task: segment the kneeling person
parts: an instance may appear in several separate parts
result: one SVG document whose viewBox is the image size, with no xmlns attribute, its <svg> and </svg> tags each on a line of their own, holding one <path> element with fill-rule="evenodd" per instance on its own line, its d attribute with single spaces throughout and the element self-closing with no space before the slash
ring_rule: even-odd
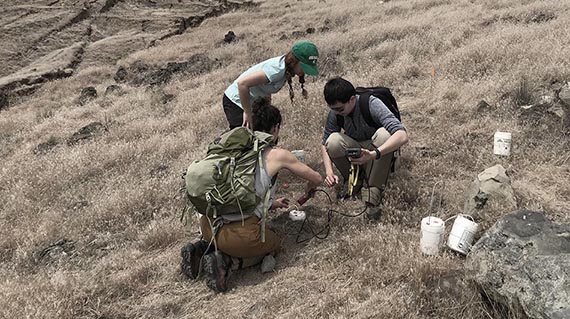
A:
<svg viewBox="0 0 570 319">
<path fill-rule="evenodd" d="M 408 142 L 408 135 L 403 125 L 380 99 L 370 94 L 368 103 L 370 116 L 375 125 L 369 125 L 359 107 L 360 98 L 351 82 L 339 77 L 329 80 L 326 84 L 324 90 L 324 96 L 329 109 L 322 144 L 322 156 L 326 172 L 325 185 L 331 187 L 339 183 L 339 178 L 333 171 L 332 162 L 337 167 L 344 179 L 345 186 L 348 182 L 351 164 L 360 165 L 366 165 L 366 176 L 368 176 L 368 188 L 361 192 L 363 201 L 367 204 L 366 216 L 371 219 L 379 219 L 381 213 L 380 209 L 384 188 L 389 175 L 394 152 Z M 353 158 L 345 156 L 347 148 L 361 148 L 360 157 Z"/>
<path fill-rule="evenodd" d="M 204 240 L 186 245 L 182 250 L 182 270 L 188 277 L 193 278 L 197 277 L 201 258 L 203 269 L 208 274 L 207 285 L 217 292 L 227 291 L 227 281 L 230 271 L 259 264 L 267 256 L 272 256 L 280 249 L 281 239 L 270 229 L 265 229 L 262 221 L 264 204 L 263 200 L 255 209 L 253 214 L 244 220 L 242 215 L 238 212 L 234 214 L 225 214 L 220 218 L 215 219 L 203 214 L 200 219 L 200 226 Z M 258 196 L 263 199 L 266 190 L 271 187 L 271 196 L 267 204 L 271 209 L 288 207 L 288 199 L 282 198 L 273 199 L 274 191 L 272 181 L 280 170 L 287 169 L 297 176 L 308 181 L 305 191 L 308 192 L 321 184 L 322 178 L 320 174 L 301 162 L 289 151 L 275 147 L 267 147 L 262 151 L 261 158 L 262 163 L 257 163 L 255 171 L 255 189 Z M 272 134 L 274 142 L 278 137 L 281 121 L 281 115 L 279 109 L 260 99 L 253 104 L 253 126 L 254 130 Z M 214 252 L 208 253 L 212 246 L 216 248 Z"/>
</svg>

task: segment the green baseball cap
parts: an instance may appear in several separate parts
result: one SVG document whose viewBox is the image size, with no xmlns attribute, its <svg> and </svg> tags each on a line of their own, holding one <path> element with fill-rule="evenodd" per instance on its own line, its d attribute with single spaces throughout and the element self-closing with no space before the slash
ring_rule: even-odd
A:
<svg viewBox="0 0 570 319">
<path fill-rule="evenodd" d="M 300 61 L 302 69 L 306 74 L 311 75 L 319 75 L 319 72 L 317 68 L 318 51 L 316 45 L 308 41 L 299 41 L 293 45 L 292 49 L 291 49 L 295 57 Z"/>
</svg>

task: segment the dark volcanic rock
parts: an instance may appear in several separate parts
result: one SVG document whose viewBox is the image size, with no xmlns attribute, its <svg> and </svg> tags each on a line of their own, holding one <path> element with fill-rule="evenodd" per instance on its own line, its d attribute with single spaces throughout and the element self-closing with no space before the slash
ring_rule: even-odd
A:
<svg viewBox="0 0 570 319">
<path fill-rule="evenodd" d="M 118 85 L 111 85 L 107 87 L 105 91 L 105 95 L 118 94 L 122 93 L 122 88 Z"/>
<path fill-rule="evenodd" d="M 142 61 L 135 61 L 133 64 L 126 68 L 119 68 L 115 77 L 116 82 L 126 81 L 136 86 L 145 85 L 149 85 L 153 86 L 166 84 L 171 80 L 173 76 L 177 74 L 192 75 L 196 75 L 211 71 L 217 64 L 216 61 L 209 58 L 203 54 L 195 54 L 186 61 L 184 62 L 168 62 L 165 66 L 161 67 L 146 64 Z"/>
<path fill-rule="evenodd" d="M 505 216 L 486 232 L 483 236 L 474 246 L 466 261 L 467 274 L 474 280 L 491 300 L 502 305 L 507 309 L 523 312 L 527 316 L 531 318 L 550 318 L 555 319 L 570 318 L 570 225 L 559 225 L 551 222 L 541 213 L 526 210 L 522 210 Z"/>
<path fill-rule="evenodd" d="M 231 43 L 236 41 L 236 36 L 234 32 L 232 31 L 228 31 L 228 32 L 224 37 L 224 42 L 227 43 Z"/>
<path fill-rule="evenodd" d="M 99 122 L 92 122 L 75 133 L 68 139 L 67 144 L 71 146 L 78 143 L 83 140 L 90 139 L 96 136 L 103 134 L 106 130 L 105 126 Z"/>
<path fill-rule="evenodd" d="M 9 105 L 9 100 L 8 95 L 2 92 L 0 92 L 0 110 L 1 110 L 8 107 Z"/>
<path fill-rule="evenodd" d="M 34 154 L 39 155 L 44 154 L 48 152 L 58 145 L 58 143 L 57 139 L 53 138 L 51 138 L 47 141 L 38 145 L 34 150 Z"/>
<path fill-rule="evenodd" d="M 79 101 L 80 105 L 84 105 L 97 98 L 97 91 L 94 87 L 90 86 L 91 87 L 87 87 L 83 88 L 80 94 Z"/>
<path fill-rule="evenodd" d="M 127 73 L 126 69 L 122 66 L 120 66 L 117 71 L 114 77 L 114 79 L 117 83 L 121 83 L 125 82 L 127 77 Z"/>
<path fill-rule="evenodd" d="M 302 31 L 293 31 L 291 35 L 293 36 L 291 37 L 298 38 L 306 36 L 306 32 Z"/>
</svg>

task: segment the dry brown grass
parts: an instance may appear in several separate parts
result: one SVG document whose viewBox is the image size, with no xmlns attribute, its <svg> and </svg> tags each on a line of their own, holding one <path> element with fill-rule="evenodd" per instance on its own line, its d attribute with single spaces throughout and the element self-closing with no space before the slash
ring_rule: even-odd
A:
<svg viewBox="0 0 570 319">
<path fill-rule="evenodd" d="M 462 211 L 465 191 L 478 172 L 499 162 L 509 169 L 520 206 L 544 210 L 556 222 L 570 223 L 570 152 L 568 123 L 546 112 L 524 116 L 517 107 L 551 90 L 551 81 L 570 81 L 570 62 L 566 54 L 570 43 L 570 6 L 561 1 L 495 1 L 393 0 L 381 4 L 377 1 L 272 1 L 205 21 L 201 26 L 161 42 L 157 47 L 131 54 L 117 64 L 125 66 L 138 59 L 153 64 L 184 60 L 199 52 L 220 60 L 221 68 L 193 78 L 177 77 L 161 90 L 124 86 L 124 95 L 103 97 L 104 88 L 112 83 L 116 67 L 89 66 L 70 78 L 49 83 L 38 92 L 0 113 L 0 310 L 0 318 L 242 318 L 255 317 L 320 318 L 500 318 L 500 311 L 486 307 L 478 292 L 461 280 L 463 258 L 449 253 L 431 259 L 419 254 L 419 220 L 429 212 L 430 192 L 435 182 L 445 180 L 444 212 L 451 215 Z M 275 274 L 260 275 L 257 268 L 240 272 L 231 279 L 232 291 L 214 296 L 202 282 L 188 282 L 178 273 L 179 248 L 197 234 L 195 225 L 186 233 L 178 220 L 184 204 L 179 193 L 181 174 L 188 164 L 205 153 L 206 144 L 226 128 L 220 100 L 225 87 L 250 64 L 285 52 L 292 42 L 291 31 L 326 26 L 331 30 L 307 36 L 319 46 L 326 76 L 341 75 L 359 85 L 386 85 L 394 89 L 412 140 L 404 150 L 402 165 L 386 196 L 387 207 L 381 224 L 369 225 L 360 220 L 335 216 L 328 240 L 294 244 L 295 225 L 287 223 L 277 230 L 286 238 Z M 309 149 L 308 164 L 321 170 L 318 148 L 326 109 L 320 95 L 327 77 L 308 78 L 309 99 L 290 103 L 285 89 L 272 100 L 284 112 L 282 147 Z M 500 159 L 492 155 L 492 135 L 497 129 L 514 132 L 514 150 L 512 157 Z M 69 147 L 65 142 L 71 134 L 93 121 L 103 122 L 108 131 L 98 138 Z M 101 97 L 80 108 L 77 95 L 84 86 L 95 86 Z M 437 280 L 451 277 L 466 285 L 460 292 L 440 290 Z M 227 30 L 233 30 L 242 40 L 232 45 L 219 44 Z M 59 143 L 46 154 L 33 154 L 38 143 Z M 177 95 L 175 100 L 163 105 L 157 96 L 163 92 Z M 478 113 L 477 103 L 484 98 L 493 108 Z M 284 193 L 294 198 L 300 193 L 300 183 Z M 281 181 L 293 181 L 289 175 L 282 174 Z M 325 206 L 324 198 L 313 202 Z M 277 40 L 285 33 L 289 40 Z"/>
</svg>

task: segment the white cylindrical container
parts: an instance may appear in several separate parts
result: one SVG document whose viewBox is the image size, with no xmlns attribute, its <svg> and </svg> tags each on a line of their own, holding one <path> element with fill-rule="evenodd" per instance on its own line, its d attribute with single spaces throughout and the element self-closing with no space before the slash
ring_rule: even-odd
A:
<svg viewBox="0 0 570 319">
<path fill-rule="evenodd" d="M 453 250 L 463 254 L 467 254 L 470 250 L 473 243 L 473 239 L 479 228 L 478 224 L 474 222 L 472 217 L 468 215 L 459 214 L 456 219 L 454 223 L 451 231 L 448 238 L 447 245 L 449 248 Z"/>
<path fill-rule="evenodd" d="M 501 132 L 497 131 L 494 135 L 494 154 L 496 155 L 509 156 L 511 152 L 511 148 L 512 134 L 508 132 Z"/>
<path fill-rule="evenodd" d="M 423 253 L 429 255 L 438 255 L 444 234 L 445 224 L 443 220 L 436 217 L 430 216 L 422 219 L 421 225 L 421 229 L 420 248 Z"/>
<path fill-rule="evenodd" d="M 298 160 L 304 163 L 305 163 L 306 158 L 306 154 L 305 150 L 295 150 L 291 151 L 291 153 L 296 156 Z"/>
</svg>

